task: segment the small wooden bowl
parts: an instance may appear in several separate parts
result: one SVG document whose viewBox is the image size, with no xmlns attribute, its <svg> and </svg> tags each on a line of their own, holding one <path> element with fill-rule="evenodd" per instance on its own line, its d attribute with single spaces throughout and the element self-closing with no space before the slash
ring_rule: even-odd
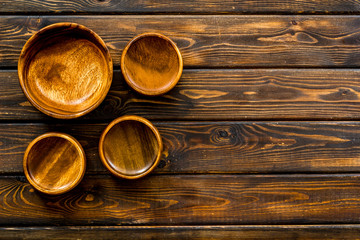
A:
<svg viewBox="0 0 360 240">
<path fill-rule="evenodd" d="M 175 43 L 172 40 L 165 36 L 157 33 L 146 33 L 137 36 L 128 43 L 123 52 L 121 58 L 121 70 L 128 85 L 141 94 L 152 96 L 164 94 L 173 88 L 179 80 L 181 76 L 183 68 L 183 62 L 181 54 Z"/>
<path fill-rule="evenodd" d="M 113 63 L 109 52 L 103 40 L 93 31 L 81 25 L 73 23 L 57 23 L 47 26 L 36 33 L 27 41 L 22 50 L 18 63 L 18 73 L 20 84 L 24 93 L 30 102 L 39 110 L 48 115 L 56 118 L 65 119 L 75 118 L 83 115 L 95 109 L 104 99 L 111 85 L 113 74 Z"/>
<path fill-rule="evenodd" d="M 153 170 L 157 165 L 160 159 L 162 148 L 162 142 L 161 137 L 158 131 L 151 122 L 141 117 L 135 116 L 124 116 L 116 119 L 108 125 L 102 134 L 99 143 L 99 153 L 103 164 L 111 173 L 118 177 L 129 179 L 135 179 L 144 176 Z"/>
<path fill-rule="evenodd" d="M 82 179 L 85 173 L 86 165 L 86 160 L 84 150 L 78 141 L 71 136 L 63 133 L 50 132 L 39 136 L 29 144 L 24 154 L 23 165 L 25 175 L 32 186 L 39 191 L 44 193 L 53 195 L 64 193 L 74 188 Z"/>
</svg>

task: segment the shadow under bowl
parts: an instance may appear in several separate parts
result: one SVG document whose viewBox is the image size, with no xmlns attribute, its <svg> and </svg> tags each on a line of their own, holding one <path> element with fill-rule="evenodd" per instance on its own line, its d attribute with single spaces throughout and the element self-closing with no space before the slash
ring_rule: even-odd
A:
<svg viewBox="0 0 360 240">
<path fill-rule="evenodd" d="M 23 161 L 24 173 L 31 185 L 36 189 L 41 192 L 54 195 L 64 193 L 74 188 L 82 179 L 85 173 L 86 165 L 86 160 L 84 150 L 78 141 L 71 136 L 63 133 L 51 132 L 39 136 L 30 143 L 25 152 Z"/>
<path fill-rule="evenodd" d="M 166 36 L 156 33 L 145 33 L 135 37 L 128 43 L 123 52 L 121 58 L 121 67 L 122 73 L 128 85 L 139 93 L 150 96 L 154 96 L 163 94 L 171 90 L 178 82 L 181 76 L 183 68 L 183 62 L 181 54 L 178 48 L 174 42 Z"/>
<path fill-rule="evenodd" d="M 74 23 L 56 23 L 43 28 L 32 36 L 25 44 L 20 55 L 18 63 L 18 73 L 20 84 L 24 93 L 28 99 L 37 109 L 50 116 L 62 119 L 69 119 L 79 117 L 95 109 L 104 99 L 110 88 L 113 75 L 113 63 L 109 52 L 103 40 L 94 32 L 84 26 Z"/>
<path fill-rule="evenodd" d="M 123 116 L 112 121 L 106 128 L 102 134 L 99 143 L 99 152 L 103 165 L 115 176 L 128 179 L 134 179 L 142 177 L 151 172 L 157 165 L 161 157 L 162 145 L 161 137 L 158 131 L 151 122 L 141 117 L 135 116 Z"/>
</svg>

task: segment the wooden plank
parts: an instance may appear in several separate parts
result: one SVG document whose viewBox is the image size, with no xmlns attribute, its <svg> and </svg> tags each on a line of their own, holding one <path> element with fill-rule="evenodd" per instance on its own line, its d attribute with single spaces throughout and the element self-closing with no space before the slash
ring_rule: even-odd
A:
<svg viewBox="0 0 360 240">
<path fill-rule="evenodd" d="M 346 175 L 197 175 L 170 175 L 150 176 L 134 181 L 116 179 L 108 175 L 87 176 L 77 188 L 68 193 L 58 196 L 46 196 L 38 193 L 21 177 L 0 177 L 0 225 L 13 226 L 31 225 L 33 226 L 50 225 L 193 225 L 202 224 L 206 225 L 219 224 L 327 224 L 360 224 L 360 175 Z"/>
<path fill-rule="evenodd" d="M 317 1 L 303 0 L 299 1 L 283 0 L 274 2 L 269 0 L 265 1 L 255 0 L 246 1 L 236 0 L 199 0 L 195 2 L 183 0 L 171 0 L 154 2 L 146 0 L 137 0 L 129 1 L 119 0 L 105 1 L 99 0 L 95 1 L 77 0 L 79 1 L 63 0 L 2 0 L 1 13 L 25 13 L 30 14 L 49 13 L 53 14 L 66 13 L 100 13 L 104 14 L 145 13 L 202 13 L 210 14 L 223 13 L 313 13 L 349 13 L 358 14 L 360 9 L 360 4 L 356 1 L 351 1 L 343 0 L 337 1 L 333 0 Z"/>
<path fill-rule="evenodd" d="M 359 225 L 259 225 L 222 225 L 218 226 L 115 226 L 57 227 L 16 227 L 0 228 L 0 239 L 25 239 L 29 240 L 52 239 L 75 239 L 82 240 L 93 239 L 97 236 L 104 240 L 123 239 L 138 239 L 142 240 L 165 239 L 173 240 L 188 239 L 206 240 L 210 239 L 215 240 L 225 239 L 229 240 L 248 239 L 264 239 L 268 240 L 283 239 L 312 240 L 329 239 L 359 239 L 360 233 L 360 229 Z"/>
<path fill-rule="evenodd" d="M 84 25 L 92 29 L 102 37 L 108 46 L 114 61 L 115 67 L 119 67 L 120 57 L 122 50 L 130 39 L 136 35 L 145 32 L 161 32 L 174 40 L 181 50 L 186 68 L 219 67 L 257 67 L 261 66 L 272 67 L 292 67 L 301 66 L 332 67 L 360 67 L 360 46 L 359 36 L 360 16 L 315 16 L 243 15 L 168 15 L 112 16 L 105 16 L 0 16 L 0 67 L 12 67 L 16 66 L 21 49 L 29 37 L 41 28 L 52 23 L 61 22 L 76 22 Z"/>
<path fill-rule="evenodd" d="M 81 119 L 104 121 L 109 121 L 117 117 L 127 114 L 139 115 L 152 120 L 256 120 L 271 119 L 276 120 L 280 119 L 315 120 L 356 120 L 360 118 L 360 70 L 348 69 L 258 69 L 238 70 L 185 70 L 178 84 L 172 91 L 161 97 L 145 97 L 135 93 L 125 84 L 120 71 L 115 71 L 112 87 L 104 103 L 93 112 Z M 0 71 L 0 120 L 20 120 L 39 121 L 51 119 L 40 112 L 29 103 L 19 87 L 17 73 L 13 71 Z"/>
<path fill-rule="evenodd" d="M 160 130 L 164 144 L 164 149 L 159 167 L 154 171 L 159 174 L 194 173 L 250 173 L 259 172 L 263 173 L 292 172 L 360 172 L 360 166 L 360 123 L 356 122 L 230 122 L 210 122 L 206 123 L 192 122 L 154 122 L 155 126 Z M 88 173 L 108 173 L 101 163 L 98 154 L 98 143 L 101 133 L 105 128 L 106 124 L 0 124 L 0 174 L 17 173 L 22 173 L 22 159 L 25 150 L 30 141 L 39 135 L 49 131 L 59 131 L 67 133 L 77 138 L 85 149 L 87 160 L 87 167 Z"/>
</svg>

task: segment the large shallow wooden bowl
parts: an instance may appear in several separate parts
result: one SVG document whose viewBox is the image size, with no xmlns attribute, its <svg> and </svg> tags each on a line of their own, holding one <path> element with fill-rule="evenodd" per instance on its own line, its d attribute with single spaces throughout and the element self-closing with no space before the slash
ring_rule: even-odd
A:
<svg viewBox="0 0 360 240">
<path fill-rule="evenodd" d="M 25 175 L 32 186 L 39 191 L 48 194 L 62 194 L 74 188 L 82 179 L 85 173 L 86 165 L 86 160 L 84 150 L 78 141 L 71 136 L 63 133 L 50 132 L 42 135 L 33 140 L 28 146 L 24 155 L 23 165 Z"/>
<path fill-rule="evenodd" d="M 109 52 L 103 40 L 93 31 L 81 25 L 73 23 L 58 23 L 47 26 L 36 33 L 27 41 L 22 50 L 18 63 L 18 72 L 20 84 L 24 93 L 30 102 L 38 109 L 44 113 L 56 118 L 67 119 L 79 117 L 95 109 L 104 99 L 111 85 L 113 73 L 113 63 Z"/>
<path fill-rule="evenodd" d="M 172 89 L 178 82 L 181 76 L 183 68 L 183 62 L 181 54 L 175 43 L 172 40 L 165 36 L 157 33 L 146 33 L 137 36 L 128 43 L 123 52 L 121 58 L 121 70 L 128 85 L 141 94 L 152 96 L 164 94 Z"/>
<path fill-rule="evenodd" d="M 114 176 L 130 179 L 135 179 L 144 176 L 152 171 L 157 165 L 160 159 L 162 148 L 162 142 L 161 137 L 158 131 L 151 122 L 141 117 L 135 116 L 123 116 L 112 121 L 106 128 L 102 134 L 99 143 L 99 153 L 103 164 Z"/>
</svg>

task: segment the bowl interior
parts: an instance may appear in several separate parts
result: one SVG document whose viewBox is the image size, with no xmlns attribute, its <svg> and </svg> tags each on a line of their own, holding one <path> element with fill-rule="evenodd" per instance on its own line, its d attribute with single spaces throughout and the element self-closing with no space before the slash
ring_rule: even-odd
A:
<svg viewBox="0 0 360 240">
<path fill-rule="evenodd" d="M 58 115 L 76 115 L 85 112 L 95 104 L 103 100 L 110 86 L 112 78 L 112 62 L 106 49 L 91 32 L 80 28 L 72 27 L 72 25 L 67 25 L 64 27 L 52 28 L 36 34 L 27 44 L 19 61 L 19 71 L 23 80 L 23 86 L 24 90 L 34 105 L 48 113 Z"/>
<path fill-rule="evenodd" d="M 74 185 L 74 182 L 81 177 L 84 165 L 83 162 L 84 160 L 82 155 L 74 144 L 65 138 L 54 136 L 50 136 L 40 140 L 33 145 L 29 151 L 27 157 L 27 172 L 32 181 L 42 190 L 51 192 L 58 191 L 69 188 Z"/>
<path fill-rule="evenodd" d="M 125 77 L 130 86 L 144 94 L 154 95 L 163 93 L 171 89 L 179 79 L 179 71 L 182 71 L 179 57 L 177 52 L 173 45 L 166 39 L 157 36 L 153 36 L 144 36 L 134 40 L 129 46 L 123 60 L 123 66 Z"/>
<path fill-rule="evenodd" d="M 150 127 L 143 123 L 135 120 L 126 120 L 117 123 L 108 131 L 104 139 L 103 148 L 104 156 L 109 166 L 116 172 L 122 175 L 134 176 L 142 174 L 152 167 L 156 160 L 159 150 L 159 144 L 154 133 Z"/>
</svg>

